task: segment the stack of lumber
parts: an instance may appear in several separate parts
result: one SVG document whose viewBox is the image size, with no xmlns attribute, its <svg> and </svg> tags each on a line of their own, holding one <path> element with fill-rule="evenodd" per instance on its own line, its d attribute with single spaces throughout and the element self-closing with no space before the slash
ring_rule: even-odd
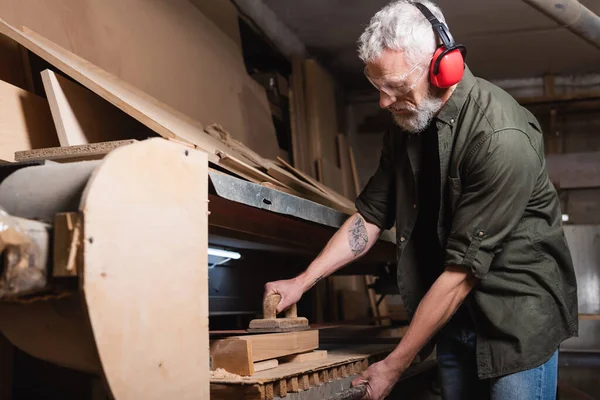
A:
<svg viewBox="0 0 600 400">
<path fill-rule="evenodd" d="M 371 364 L 387 356 L 401 339 L 407 328 L 335 325 L 312 325 L 314 329 L 308 331 L 254 335 L 249 335 L 242 331 L 221 331 L 211 332 L 211 354 L 212 358 L 211 387 L 211 399 L 255 399 L 266 400 L 306 391 L 337 381 L 360 374 Z M 252 365 L 256 368 L 251 372 L 239 365 Z M 419 360 L 415 360 L 415 364 L 419 364 Z"/>
<path fill-rule="evenodd" d="M 252 182 L 265 185 L 351 214 L 355 209 L 352 201 L 296 169 L 281 159 L 277 160 L 263 157 L 238 140 L 220 125 L 214 124 L 206 126 L 155 99 L 133 86 L 27 28 L 20 30 L 0 19 L 0 33 L 41 58 L 52 67 L 40 73 L 48 101 L 11 86 L 13 94 L 9 98 L 13 102 L 31 100 L 32 106 L 24 111 L 26 121 L 17 121 L 3 137 L 16 138 L 11 146 L 3 146 L 1 158 L 11 162 L 16 151 L 16 161 L 44 158 L 66 161 L 84 159 L 87 153 L 92 157 L 98 157 L 118 145 L 127 144 L 129 140 L 142 140 L 149 137 L 158 136 L 185 144 L 194 149 L 206 152 L 210 161 L 214 166 Z M 33 111 L 38 115 L 35 119 L 44 127 L 31 126 L 30 120 Z M 46 149 L 53 144 L 62 146 L 54 149 Z"/>
</svg>

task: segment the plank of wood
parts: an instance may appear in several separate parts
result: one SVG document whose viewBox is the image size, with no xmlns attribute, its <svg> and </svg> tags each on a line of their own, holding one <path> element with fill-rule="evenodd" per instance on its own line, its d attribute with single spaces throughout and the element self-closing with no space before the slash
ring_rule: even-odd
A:
<svg viewBox="0 0 600 400">
<path fill-rule="evenodd" d="M 323 69 L 315 59 L 306 59 L 304 63 L 305 95 L 305 99 L 308 129 L 310 133 L 311 151 L 310 163 L 315 163 L 318 159 L 337 160 L 337 155 L 335 138 L 338 132 L 337 116 L 336 95 L 335 84 L 332 77 Z"/>
<path fill-rule="evenodd" d="M 131 0 L 127 3 L 116 0 L 82 2 L 78 0 L 61 0 L 60 6 L 35 0 L 5 0 L 0 3 L 0 16 L 14 27 L 28 27 L 69 51 L 85 59 L 180 112 L 206 124 L 220 123 L 238 139 L 269 157 L 275 158 L 278 148 L 277 141 L 265 90 L 254 82 L 246 72 L 242 53 L 239 47 L 216 22 L 237 21 L 235 7 L 231 4 L 227 7 L 222 0 L 176 1 L 153 3 L 143 0 Z M 238 23 L 227 27 L 239 35 Z M 217 9 L 224 9 L 223 15 Z M 220 3 L 213 7 L 210 3 Z"/>
<path fill-rule="evenodd" d="M 9 161 L 13 161 L 15 152 L 58 145 L 58 140 L 47 101 L 40 97 L 3 81 L 0 81 L 0 158 Z"/>
<path fill-rule="evenodd" d="M 241 176 L 253 182 L 257 183 L 268 182 L 277 185 L 282 186 L 287 189 L 292 189 L 291 187 L 267 174 L 264 173 L 257 169 L 252 167 L 240 160 L 218 149 L 216 153 L 220 159 L 219 164 L 229 167 L 230 170 L 239 172 Z"/>
<path fill-rule="evenodd" d="M 287 161 L 280 157 L 278 157 L 277 160 L 280 164 L 290 172 L 300 179 L 312 185 L 323 193 L 327 194 L 327 192 L 320 183 L 313 178 L 301 171 L 289 164 Z"/>
<path fill-rule="evenodd" d="M 211 384 L 241 384 L 248 385 L 256 383 L 262 384 L 278 382 L 282 380 L 285 381 L 290 378 L 305 375 L 312 375 L 312 373 L 334 368 L 352 363 L 367 361 L 370 357 L 384 357 L 396 346 L 388 344 L 380 345 L 352 346 L 352 348 L 338 349 L 330 350 L 325 359 L 304 362 L 302 363 L 285 363 L 281 364 L 276 368 L 270 370 L 258 372 L 249 377 L 245 377 L 242 381 L 229 378 L 211 378 Z"/>
<path fill-rule="evenodd" d="M 281 363 L 286 363 L 297 362 L 295 363 L 303 362 L 319 360 L 325 359 L 327 356 L 327 350 L 314 350 L 314 351 L 303 353 L 287 356 L 280 358 Z"/>
<path fill-rule="evenodd" d="M 21 46 L 13 40 L 4 36 L 0 36 L 0 58 L 2 61 L 0 64 L 0 80 L 11 84 L 25 90 L 29 90 L 27 84 L 26 71 L 24 70 L 21 55 Z"/>
<path fill-rule="evenodd" d="M 230 373 L 242 376 L 248 376 L 254 374 L 254 364 L 252 360 L 252 342 L 243 338 L 239 339 L 236 338 L 232 339 L 218 340 L 211 343 L 210 351 L 212 362 L 212 370 L 222 368 Z"/>
<path fill-rule="evenodd" d="M 562 189 L 589 188 L 600 187 L 600 152 L 589 152 L 585 153 L 550 154 L 546 156 L 546 162 L 547 170 L 551 180 Z"/>
<path fill-rule="evenodd" d="M 308 184 L 317 189 L 326 195 L 332 201 L 336 202 L 347 210 L 349 214 L 356 212 L 356 209 L 353 202 L 311 177 L 296 169 L 284 160 L 278 156 L 278 161 L 283 165 L 286 171 L 288 171 L 304 183 L 308 183 Z M 312 189 L 308 189 L 306 190 L 315 191 Z"/>
<path fill-rule="evenodd" d="M 338 193 L 342 193 L 344 189 L 343 186 L 343 181 L 342 172 L 340 168 L 332 162 L 326 159 L 322 158 L 317 160 L 317 169 L 318 173 L 319 181 L 326 186 L 331 188 Z"/>
<path fill-rule="evenodd" d="M 345 205 L 341 202 L 329 195 L 298 179 L 283 169 L 274 165 L 273 167 L 268 169 L 267 173 L 278 181 L 302 194 L 303 197 L 307 199 L 341 211 L 350 215 L 356 210 Z"/>
<path fill-rule="evenodd" d="M 578 317 L 579 320 L 589 320 L 600 321 L 600 314 L 579 314 Z"/>
<path fill-rule="evenodd" d="M 43 70 L 41 74 L 44 87 L 46 93 L 61 146 L 83 145 L 84 144 L 127 139 L 143 139 L 156 136 L 154 132 L 130 116 L 87 89 L 50 70 Z"/>
<path fill-rule="evenodd" d="M 117 148 L 138 142 L 134 139 L 80 145 L 61 147 L 56 147 L 15 152 L 15 161 L 31 161 L 44 160 L 63 161 L 82 160 L 84 159 L 89 160 L 102 158 L 111 151 Z"/>
<path fill-rule="evenodd" d="M 151 97 L 138 89 L 85 60 L 73 54 L 45 38 L 26 28 L 22 32 L 0 19 L 0 33 L 10 37 L 110 103 L 114 105 L 163 137 L 187 141 L 192 143 L 208 153 L 209 161 L 217 163 L 219 158 L 215 155 L 216 150 L 226 151 L 226 146 L 216 139 L 205 133 L 202 124 Z M 50 147 L 53 145 L 44 145 L 36 147 Z M 230 151 L 235 157 L 238 153 Z"/>
<path fill-rule="evenodd" d="M 237 336 L 224 340 L 237 339 L 245 339 L 251 342 L 252 350 L 252 361 L 254 362 L 272 359 L 292 354 L 309 351 L 318 348 L 318 339 L 319 335 L 317 330 L 307 330 L 303 331 L 241 336 Z"/>
<path fill-rule="evenodd" d="M 57 213 L 54 220 L 53 242 L 53 276 L 58 277 L 62 277 L 77 276 L 78 272 L 76 267 L 79 261 L 80 266 L 80 252 L 79 252 L 83 230 L 80 213 L 73 212 L 71 213 Z"/>
<path fill-rule="evenodd" d="M 302 59 L 298 56 L 292 56 L 292 68 L 290 98 L 290 114 L 292 138 L 293 161 L 298 170 L 308 174 L 313 173 L 309 150 L 309 134 L 307 128 L 307 122 L 304 83 L 303 64 Z"/>
<path fill-rule="evenodd" d="M 353 149 L 350 145 L 348 148 L 349 154 L 350 165 L 352 173 L 352 178 L 354 186 L 354 190 L 355 190 L 354 194 L 357 198 L 360 193 L 361 189 L 360 188 L 360 182 L 357 169 L 355 157 Z"/>
<path fill-rule="evenodd" d="M 267 360 L 259 362 L 254 363 L 254 372 L 258 372 L 263 371 L 270 369 L 276 368 L 279 364 L 279 362 L 276 358 L 271 360 Z"/>
<path fill-rule="evenodd" d="M 342 194 L 346 197 L 350 199 L 356 199 L 354 184 L 353 175 L 350 158 L 349 146 L 345 135 L 341 134 L 338 134 L 337 137 L 338 155 L 340 166 L 341 173 L 342 177 Z"/>
<path fill-rule="evenodd" d="M 357 212 L 353 202 L 317 180 L 299 171 L 293 167 L 283 159 L 278 157 L 278 161 L 283 164 L 286 169 L 296 176 L 312 185 L 317 188 L 321 191 L 326 194 L 333 200 L 337 202 L 347 208 L 354 211 L 351 213 Z"/>
<path fill-rule="evenodd" d="M 82 282 L 85 305 L 106 380 L 115 398 L 163 399 L 167 398 L 188 399 L 209 398 L 208 282 L 208 163 L 206 154 L 159 138 L 154 138 L 117 149 L 107 155 L 95 171 L 84 192 L 80 207 L 84 214 L 85 239 L 83 243 L 84 264 Z"/>
</svg>

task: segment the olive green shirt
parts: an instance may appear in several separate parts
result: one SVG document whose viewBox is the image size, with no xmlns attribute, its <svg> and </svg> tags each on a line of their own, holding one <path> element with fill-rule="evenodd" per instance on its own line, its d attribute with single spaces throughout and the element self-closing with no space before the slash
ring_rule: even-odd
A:
<svg viewBox="0 0 600 400">
<path fill-rule="evenodd" d="M 482 79 L 475 78 L 467 67 L 463 78 L 433 121 L 437 128 L 440 176 L 440 206 L 436 233 L 444 253 L 444 266 L 462 266 L 467 268 L 480 280 L 464 303 L 472 318 L 477 336 L 477 367 L 480 379 L 496 377 L 536 367 L 548 360 L 562 341 L 577 334 L 578 310 L 576 280 L 571 257 L 563 231 L 559 199 L 546 171 L 541 128 L 532 114 L 501 89 Z M 408 312 L 411 316 L 431 284 L 424 271 L 443 266 L 418 265 L 415 240 L 411 240 L 417 219 L 420 202 L 418 198 L 421 136 L 408 134 L 395 125 L 385 135 L 379 167 L 356 201 L 357 210 L 367 221 L 387 230 L 397 224 L 398 285 Z"/>
</svg>

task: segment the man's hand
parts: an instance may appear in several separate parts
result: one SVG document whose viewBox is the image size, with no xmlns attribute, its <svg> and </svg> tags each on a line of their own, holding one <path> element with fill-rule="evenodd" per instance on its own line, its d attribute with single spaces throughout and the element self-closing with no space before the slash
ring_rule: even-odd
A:
<svg viewBox="0 0 600 400">
<path fill-rule="evenodd" d="M 304 292 L 304 288 L 298 278 L 276 281 L 267 283 L 265 286 L 265 296 L 272 294 L 280 294 L 281 299 L 277 307 L 277 314 L 283 311 L 299 301 Z"/>
<path fill-rule="evenodd" d="M 355 386 L 363 384 L 367 386 L 367 394 L 363 399 L 370 400 L 383 400 L 390 393 L 406 367 L 391 365 L 390 360 L 386 358 L 382 361 L 372 365 L 364 372 L 352 382 L 352 386 Z"/>
</svg>

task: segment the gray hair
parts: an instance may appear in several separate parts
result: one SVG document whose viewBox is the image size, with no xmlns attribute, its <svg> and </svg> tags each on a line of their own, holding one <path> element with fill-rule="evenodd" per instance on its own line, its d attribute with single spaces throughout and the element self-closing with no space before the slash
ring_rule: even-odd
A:
<svg viewBox="0 0 600 400">
<path fill-rule="evenodd" d="M 369 25 L 360 37 L 358 50 L 359 56 L 364 63 L 371 62 L 380 57 L 384 49 L 404 51 L 408 62 L 414 64 L 422 61 L 427 57 L 432 56 L 437 46 L 438 41 L 430 23 L 416 6 L 412 0 L 398 0 L 390 3 L 374 15 L 370 21 Z M 418 1 L 426 6 L 441 22 L 446 23 L 440 8 L 430 0 Z"/>
</svg>

